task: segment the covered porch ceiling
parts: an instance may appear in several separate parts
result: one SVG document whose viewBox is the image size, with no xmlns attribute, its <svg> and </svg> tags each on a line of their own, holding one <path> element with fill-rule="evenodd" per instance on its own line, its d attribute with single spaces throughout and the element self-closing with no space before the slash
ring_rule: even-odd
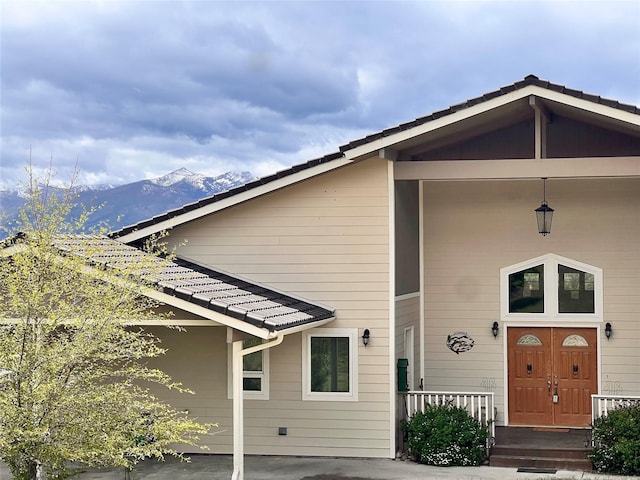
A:
<svg viewBox="0 0 640 480">
<path fill-rule="evenodd" d="M 593 128 L 606 130 L 628 138 L 632 144 L 640 140 L 640 108 L 542 80 L 531 74 L 523 80 L 423 117 L 369 135 L 339 147 L 345 158 L 356 160 L 367 158 L 379 150 L 383 152 L 383 157 L 392 160 L 403 161 L 420 160 L 422 153 L 473 139 L 499 129 L 508 128 L 523 122 L 535 122 L 537 130 L 542 125 L 553 123 L 557 117 L 586 124 Z M 634 149 L 632 156 L 639 156 L 638 150 Z M 559 157 L 571 155 L 553 155 Z"/>
<path fill-rule="evenodd" d="M 466 180 L 552 178 L 595 178 L 640 177 L 640 116 L 624 112 L 620 115 L 591 110 L 538 95 L 529 95 L 496 107 L 471 115 L 381 148 L 377 156 L 394 161 L 394 179 L 399 180 Z"/>
</svg>

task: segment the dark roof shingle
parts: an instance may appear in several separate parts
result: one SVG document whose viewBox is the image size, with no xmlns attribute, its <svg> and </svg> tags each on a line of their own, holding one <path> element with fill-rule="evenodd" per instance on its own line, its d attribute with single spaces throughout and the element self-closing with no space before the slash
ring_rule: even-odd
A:
<svg viewBox="0 0 640 480">
<path fill-rule="evenodd" d="M 71 236 L 59 236 L 54 245 L 62 251 L 86 258 L 94 264 L 113 269 L 134 277 L 138 277 L 157 285 L 164 293 L 264 329 L 275 332 L 334 318 L 334 311 L 327 308 L 235 277 L 182 259 L 170 261 L 148 254 L 136 248 L 102 236 L 75 235 Z"/>
</svg>

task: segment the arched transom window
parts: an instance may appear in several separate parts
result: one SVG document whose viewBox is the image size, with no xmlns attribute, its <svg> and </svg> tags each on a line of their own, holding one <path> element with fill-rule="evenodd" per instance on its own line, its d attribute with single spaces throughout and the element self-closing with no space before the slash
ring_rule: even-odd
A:
<svg viewBox="0 0 640 480">
<path fill-rule="evenodd" d="M 552 254 L 550 254 L 501 269 L 501 311 L 503 319 L 527 318 L 534 319 L 588 320 L 601 321 L 602 317 L 602 269 Z"/>
</svg>

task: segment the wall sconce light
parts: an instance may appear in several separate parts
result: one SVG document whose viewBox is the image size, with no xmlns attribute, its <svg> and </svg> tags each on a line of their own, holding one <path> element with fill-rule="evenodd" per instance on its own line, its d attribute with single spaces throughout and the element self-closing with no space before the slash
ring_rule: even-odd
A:
<svg viewBox="0 0 640 480">
<path fill-rule="evenodd" d="M 538 232 L 543 236 L 550 234 L 553 215 L 554 209 L 550 208 L 547 203 L 546 198 L 546 177 L 542 177 L 543 183 L 543 200 L 541 206 L 535 209 L 537 221 L 538 228 Z"/>
<path fill-rule="evenodd" d="M 608 338 L 606 339 L 610 339 L 612 334 L 612 324 L 609 322 L 607 322 L 605 326 L 605 336 Z"/>
<path fill-rule="evenodd" d="M 362 338 L 362 341 L 365 347 L 369 344 L 370 336 L 370 331 L 369 329 L 365 329 L 361 338 Z"/>
<path fill-rule="evenodd" d="M 499 323 L 496 321 L 494 321 L 491 329 L 493 334 L 494 338 L 497 338 L 499 331 Z"/>
</svg>

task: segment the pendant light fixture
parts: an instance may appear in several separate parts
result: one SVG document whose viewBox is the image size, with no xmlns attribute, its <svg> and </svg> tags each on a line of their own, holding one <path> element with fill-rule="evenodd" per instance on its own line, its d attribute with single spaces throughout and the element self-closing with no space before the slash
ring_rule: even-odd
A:
<svg viewBox="0 0 640 480">
<path fill-rule="evenodd" d="M 552 221 L 554 210 L 548 206 L 546 199 L 546 183 L 547 177 L 542 177 L 543 183 L 543 200 L 541 206 L 535 209 L 537 219 L 538 231 L 542 236 L 550 235 Z"/>
</svg>

